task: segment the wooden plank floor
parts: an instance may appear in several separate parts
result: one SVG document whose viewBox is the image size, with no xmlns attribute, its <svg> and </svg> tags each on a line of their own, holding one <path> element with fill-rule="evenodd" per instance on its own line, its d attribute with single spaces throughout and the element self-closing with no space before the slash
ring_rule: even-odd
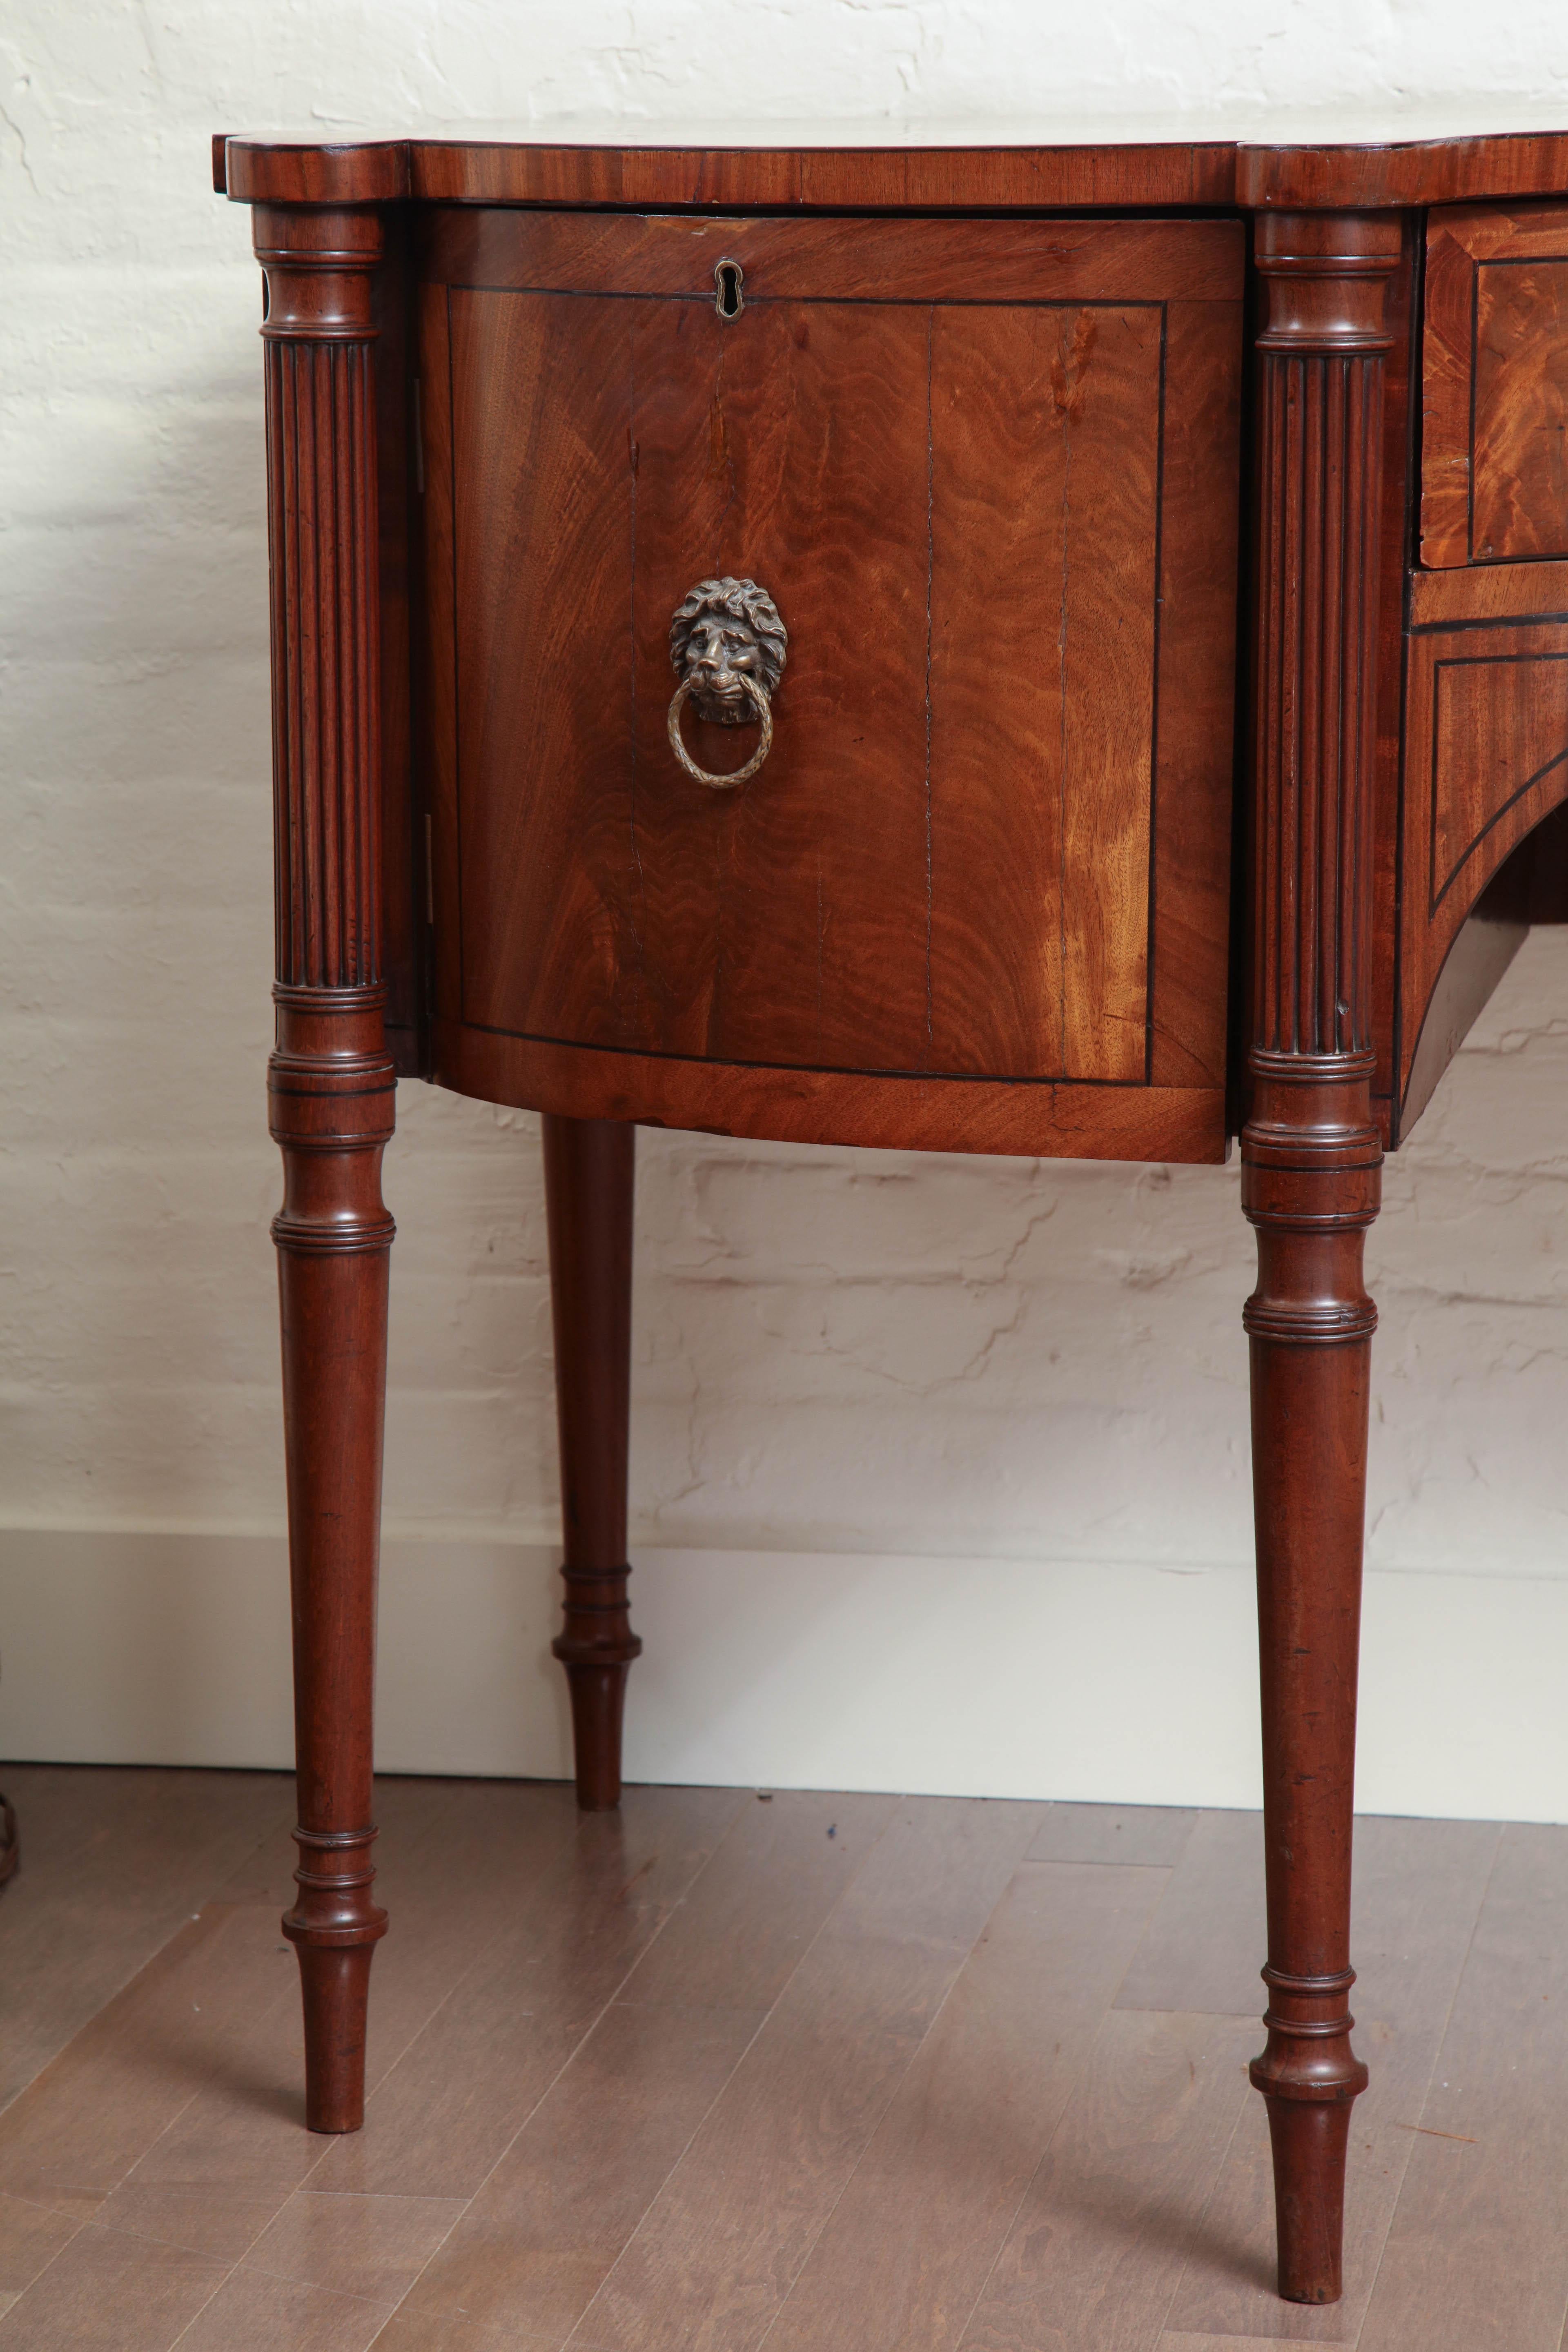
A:
<svg viewBox="0 0 1568 2352">
<path fill-rule="evenodd" d="M 1267 2126 L 1244 2069 L 1260 2041 L 1261 1838 L 1256 1815 L 947 1800 L 638 1788 L 616 1816 L 583 1820 L 559 1786 L 400 1780 L 380 1784 L 382 1885 L 394 1924 L 375 1959 L 367 2128 L 336 2142 L 303 2131 L 296 1965 L 277 1927 L 289 1889 L 291 1788 L 279 1775 L 15 1767 L 3 1779 L 22 1816 L 25 1867 L 0 1906 L 0 2352 L 1244 2352 L 1313 2341 L 1377 2352 L 1565 2352 L 1568 2258 L 1568 1830 L 1369 1819 L 1357 1836 L 1358 2045 L 1373 2071 L 1353 2129 L 1344 2302 L 1320 2312 L 1273 2296 Z"/>
</svg>

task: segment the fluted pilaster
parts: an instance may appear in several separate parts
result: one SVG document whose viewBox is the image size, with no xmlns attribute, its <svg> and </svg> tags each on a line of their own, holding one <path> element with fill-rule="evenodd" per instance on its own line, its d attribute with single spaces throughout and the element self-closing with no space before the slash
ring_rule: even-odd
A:
<svg viewBox="0 0 1568 2352">
<path fill-rule="evenodd" d="M 1357 1055 L 1371 1049 L 1372 820 L 1374 753 L 1376 630 L 1387 278 L 1400 251 L 1397 217 L 1282 215 L 1259 218 L 1258 262 L 1266 290 L 1268 319 L 1259 337 L 1258 601 L 1253 1044 L 1266 1053 Z"/>
<path fill-rule="evenodd" d="M 370 271 L 381 250 L 380 221 L 373 215 L 258 208 L 255 236 L 268 287 L 264 337 L 269 504 L 276 850 L 277 978 L 297 988 L 357 988 L 381 981 L 376 499 Z"/>
</svg>

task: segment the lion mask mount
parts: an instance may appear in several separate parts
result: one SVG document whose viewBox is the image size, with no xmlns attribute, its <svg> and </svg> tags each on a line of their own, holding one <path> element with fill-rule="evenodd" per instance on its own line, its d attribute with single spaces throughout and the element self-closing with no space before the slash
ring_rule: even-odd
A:
<svg viewBox="0 0 1568 2352">
<path fill-rule="evenodd" d="M 725 577 L 704 580 L 690 590 L 673 614 L 669 634 L 671 663 L 679 677 L 691 679 L 691 698 L 701 718 L 731 726 L 755 720 L 758 712 L 743 681 L 749 677 L 770 699 L 776 691 L 787 657 L 787 631 L 770 596 L 752 581 Z"/>
</svg>

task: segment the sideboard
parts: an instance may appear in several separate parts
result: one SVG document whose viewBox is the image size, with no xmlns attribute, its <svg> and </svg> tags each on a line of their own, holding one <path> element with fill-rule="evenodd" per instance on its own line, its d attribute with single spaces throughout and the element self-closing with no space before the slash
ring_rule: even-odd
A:
<svg viewBox="0 0 1568 2352">
<path fill-rule="evenodd" d="M 1563 915 L 1568 787 L 1568 133 L 1369 146 L 1187 143 L 955 149 L 604 147 L 446 139 L 216 141 L 217 189 L 251 207 L 262 272 L 273 639 L 278 1040 L 269 1093 L 286 1191 L 275 1228 L 281 1286 L 300 1797 L 298 1898 L 283 1923 L 302 1967 L 310 2127 L 360 2126 L 370 1957 L 387 1923 L 372 1893 L 372 1690 L 390 1222 L 379 1189 L 398 1074 L 543 1114 L 564 1516 L 564 1662 L 584 1806 L 616 1804 L 628 1664 L 626 1464 L 635 1125 L 814 1142 L 1218 1163 L 1237 1134 L 1259 1276 L 1243 1313 L 1251 1355 L 1268 1895 L 1267 2045 L 1251 2068 L 1271 2122 L 1282 2295 L 1336 2298 L 1351 2105 L 1368 2078 L 1352 2046 L 1349 1866 L 1372 1307 L 1361 1269 L 1384 1152 L 1405 1137 L 1531 922 Z"/>
</svg>

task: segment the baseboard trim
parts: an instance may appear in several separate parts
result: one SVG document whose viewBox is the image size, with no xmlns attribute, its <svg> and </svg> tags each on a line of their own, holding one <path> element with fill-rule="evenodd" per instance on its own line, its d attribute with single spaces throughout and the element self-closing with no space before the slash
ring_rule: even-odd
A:
<svg viewBox="0 0 1568 2352">
<path fill-rule="evenodd" d="M 632 1609 L 647 1647 L 630 1679 L 626 1762 L 632 1780 L 1232 1806 L 1259 1802 L 1255 1613 L 1249 1570 L 1231 1564 L 1181 1571 L 1162 1565 L 651 1549 L 638 1554 Z M 27 1529 L 0 1536 L 0 1754 L 21 1760 L 280 1767 L 292 1756 L 286 1556 L 280 1538 Z M 1358 1804 L 1369 1812 L 1568 1821 L 1568 1723 L 1560 1706 L 1561 1662 L 1568 1653 L 1568 1579 L 1377 1572 L 1366 1580 Z M 376 1761 L 386 1771 L 565 1778 L 571 1755 L 563 1680 L 548 1653 L 557 1612 L 556 1553 L 542 1545 L 396 1539 L 384 1549 Z"/>
</svg>

